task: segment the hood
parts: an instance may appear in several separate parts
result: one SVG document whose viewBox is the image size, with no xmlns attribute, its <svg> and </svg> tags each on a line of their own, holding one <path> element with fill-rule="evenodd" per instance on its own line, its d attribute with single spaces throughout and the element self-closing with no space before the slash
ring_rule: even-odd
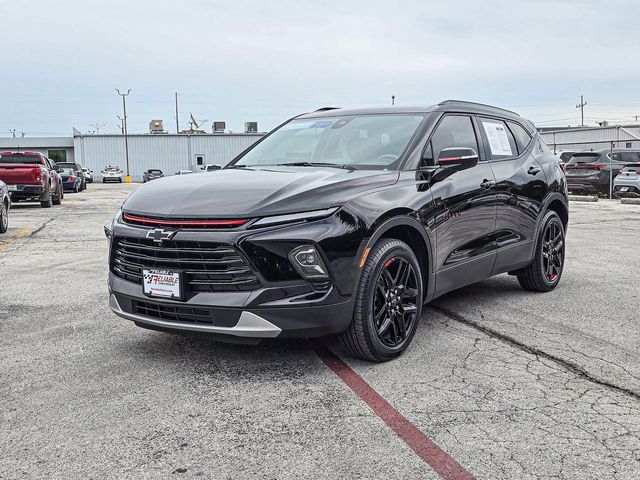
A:
<svg viewBox="0 0 640 480">
<path fill-rule="evenodd" d="M 139 187 L 128 199 L 123 206 L 124 211 L 135 214 L 164 217 L 187 218 L 246 218 L 300 212 L 339 206 L 368 190 L 395 183 L 398 178 L 398 171 L 368 170 L 349 170 L 334 168 L 302 167 L 271 167 L 259 169 L 226 169 L 206 174 L 165 177 Z"/>
</svg>

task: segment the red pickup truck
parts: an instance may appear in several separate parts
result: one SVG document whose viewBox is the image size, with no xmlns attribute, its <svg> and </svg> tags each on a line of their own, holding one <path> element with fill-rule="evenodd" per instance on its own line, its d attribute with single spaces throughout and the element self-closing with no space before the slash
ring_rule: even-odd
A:
<svg viewBox="0 0 640 480">
<path fill-rule="evenodd" d="M 42 207 L 46 208 L 60 204 L 64 196 L 61 178 L 52 162 L 41 153 L 28 151 L 20 152 L 5 151 L 0 153 L 0 179 L 6 183 L 12 201 L 28 200 L 39 201 Z"/>
</svg>

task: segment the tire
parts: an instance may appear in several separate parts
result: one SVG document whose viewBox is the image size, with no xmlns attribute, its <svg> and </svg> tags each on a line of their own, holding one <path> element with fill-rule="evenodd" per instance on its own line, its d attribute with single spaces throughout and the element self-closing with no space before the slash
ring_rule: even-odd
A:
<svg viewBox="0 0 640 480">
<path fill-rule="evenodd" d="M 5 233 L 8 229 L 8 213 L 7 206 L 6 202 L 3 201 L 0 205 L 0 233 Z"/>
<path fill-rule="evenodd" d="M 51 191 L 52 190 L 49 190 L 47 199 L 40 202 L 42 208 L 51 208 L 53 204 L 53 195 Z"/>
<path fill-rule="evenodd" d="M 376 362 L 385 362 L 401 355 L 407 348 L 415 334 L 421 316 L 423 299 L 423 289 L 420 265 L 415 254 L 406 243 L 395 239 L 382 239 L 371 249 L 361 273 L 357 290 L 353 318 L 349 328 L 341 334 L 342 342 L 350 354 L 363 359 Z M 408 280 L 403 283 L 398 281 L 395 295 L 393 288 L 386 288 L 393 284 L 392 280 L 394 276 L 401 277 L 401 273 L 409 265 L 412 269 L 407 275 Z M 373 315 L 380 315 L 378 323 Z M 400 310 L 394 316 L 392 312 Z M 383 338 L 388 334 L 389 339 Z M 385 294 L 385 290 L 392 295 Z"/>
<path fill-rule="evenodd" d="M 53 205 L 60 205 L 62 201 L 63 195 L 63 189 L 61 184 L 59 184 L 57 193 L 53 198 L 53 202 L 52 200 Z"/>
<path fill-rule="evenodd" d="M 106 184 L 106 180 L 104 178 L 102 181 L 103 184 Z"/>
<path fill-rule="evenodd" d="M 543 218 L 541 232 L 537 241 L 533 260 L 528 266 L 516 273 L 518 281 L 523 289 L 535 292 L 548 292 L 554 289 L 558 284 L 562 275 L 564 265 L 566 241 L 564 227 L 557 213 L 553 211 L 548 211 Z"/>
</svg>

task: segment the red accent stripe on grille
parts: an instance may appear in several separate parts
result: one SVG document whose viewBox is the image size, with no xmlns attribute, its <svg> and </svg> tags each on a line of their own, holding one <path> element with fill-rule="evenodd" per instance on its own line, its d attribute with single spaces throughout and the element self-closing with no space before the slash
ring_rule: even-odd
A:
<svg viewBox="0 0 640 480">
<path fill-rule="evenodd" d="M 124 220 L 126 221 L 152 225 L 179 226 L 241 226 L 249 221 L 245 219 L 217 220 L 168 220 L 154 219 L 125 214 L 124 215 Z"/>
</svg>

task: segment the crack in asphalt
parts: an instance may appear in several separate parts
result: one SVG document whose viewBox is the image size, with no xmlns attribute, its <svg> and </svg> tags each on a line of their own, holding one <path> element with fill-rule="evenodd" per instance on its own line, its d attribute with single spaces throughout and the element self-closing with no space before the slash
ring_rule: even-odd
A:
<svg viewBox="0 0 640 480">
<path fill-rule="evenodd" d="M 628 395 L 636 400 L 640 400 L 640 393 L 596 377 L 579 365 L 575 363 L 546 352 L 538 348 L 527 345 L 513 337 L 502 333 L 463 316 L 458 313 L 444 307 L 438 306 L 430 303 L 428 307 L 442 314 L 448 318 L 471 327 L 491 337 L 506 343 L 518 349 L 537 356 L 545 358 L 557 364 L 576 375 L 593 383 L 624 394 Z"/>
</svg>

